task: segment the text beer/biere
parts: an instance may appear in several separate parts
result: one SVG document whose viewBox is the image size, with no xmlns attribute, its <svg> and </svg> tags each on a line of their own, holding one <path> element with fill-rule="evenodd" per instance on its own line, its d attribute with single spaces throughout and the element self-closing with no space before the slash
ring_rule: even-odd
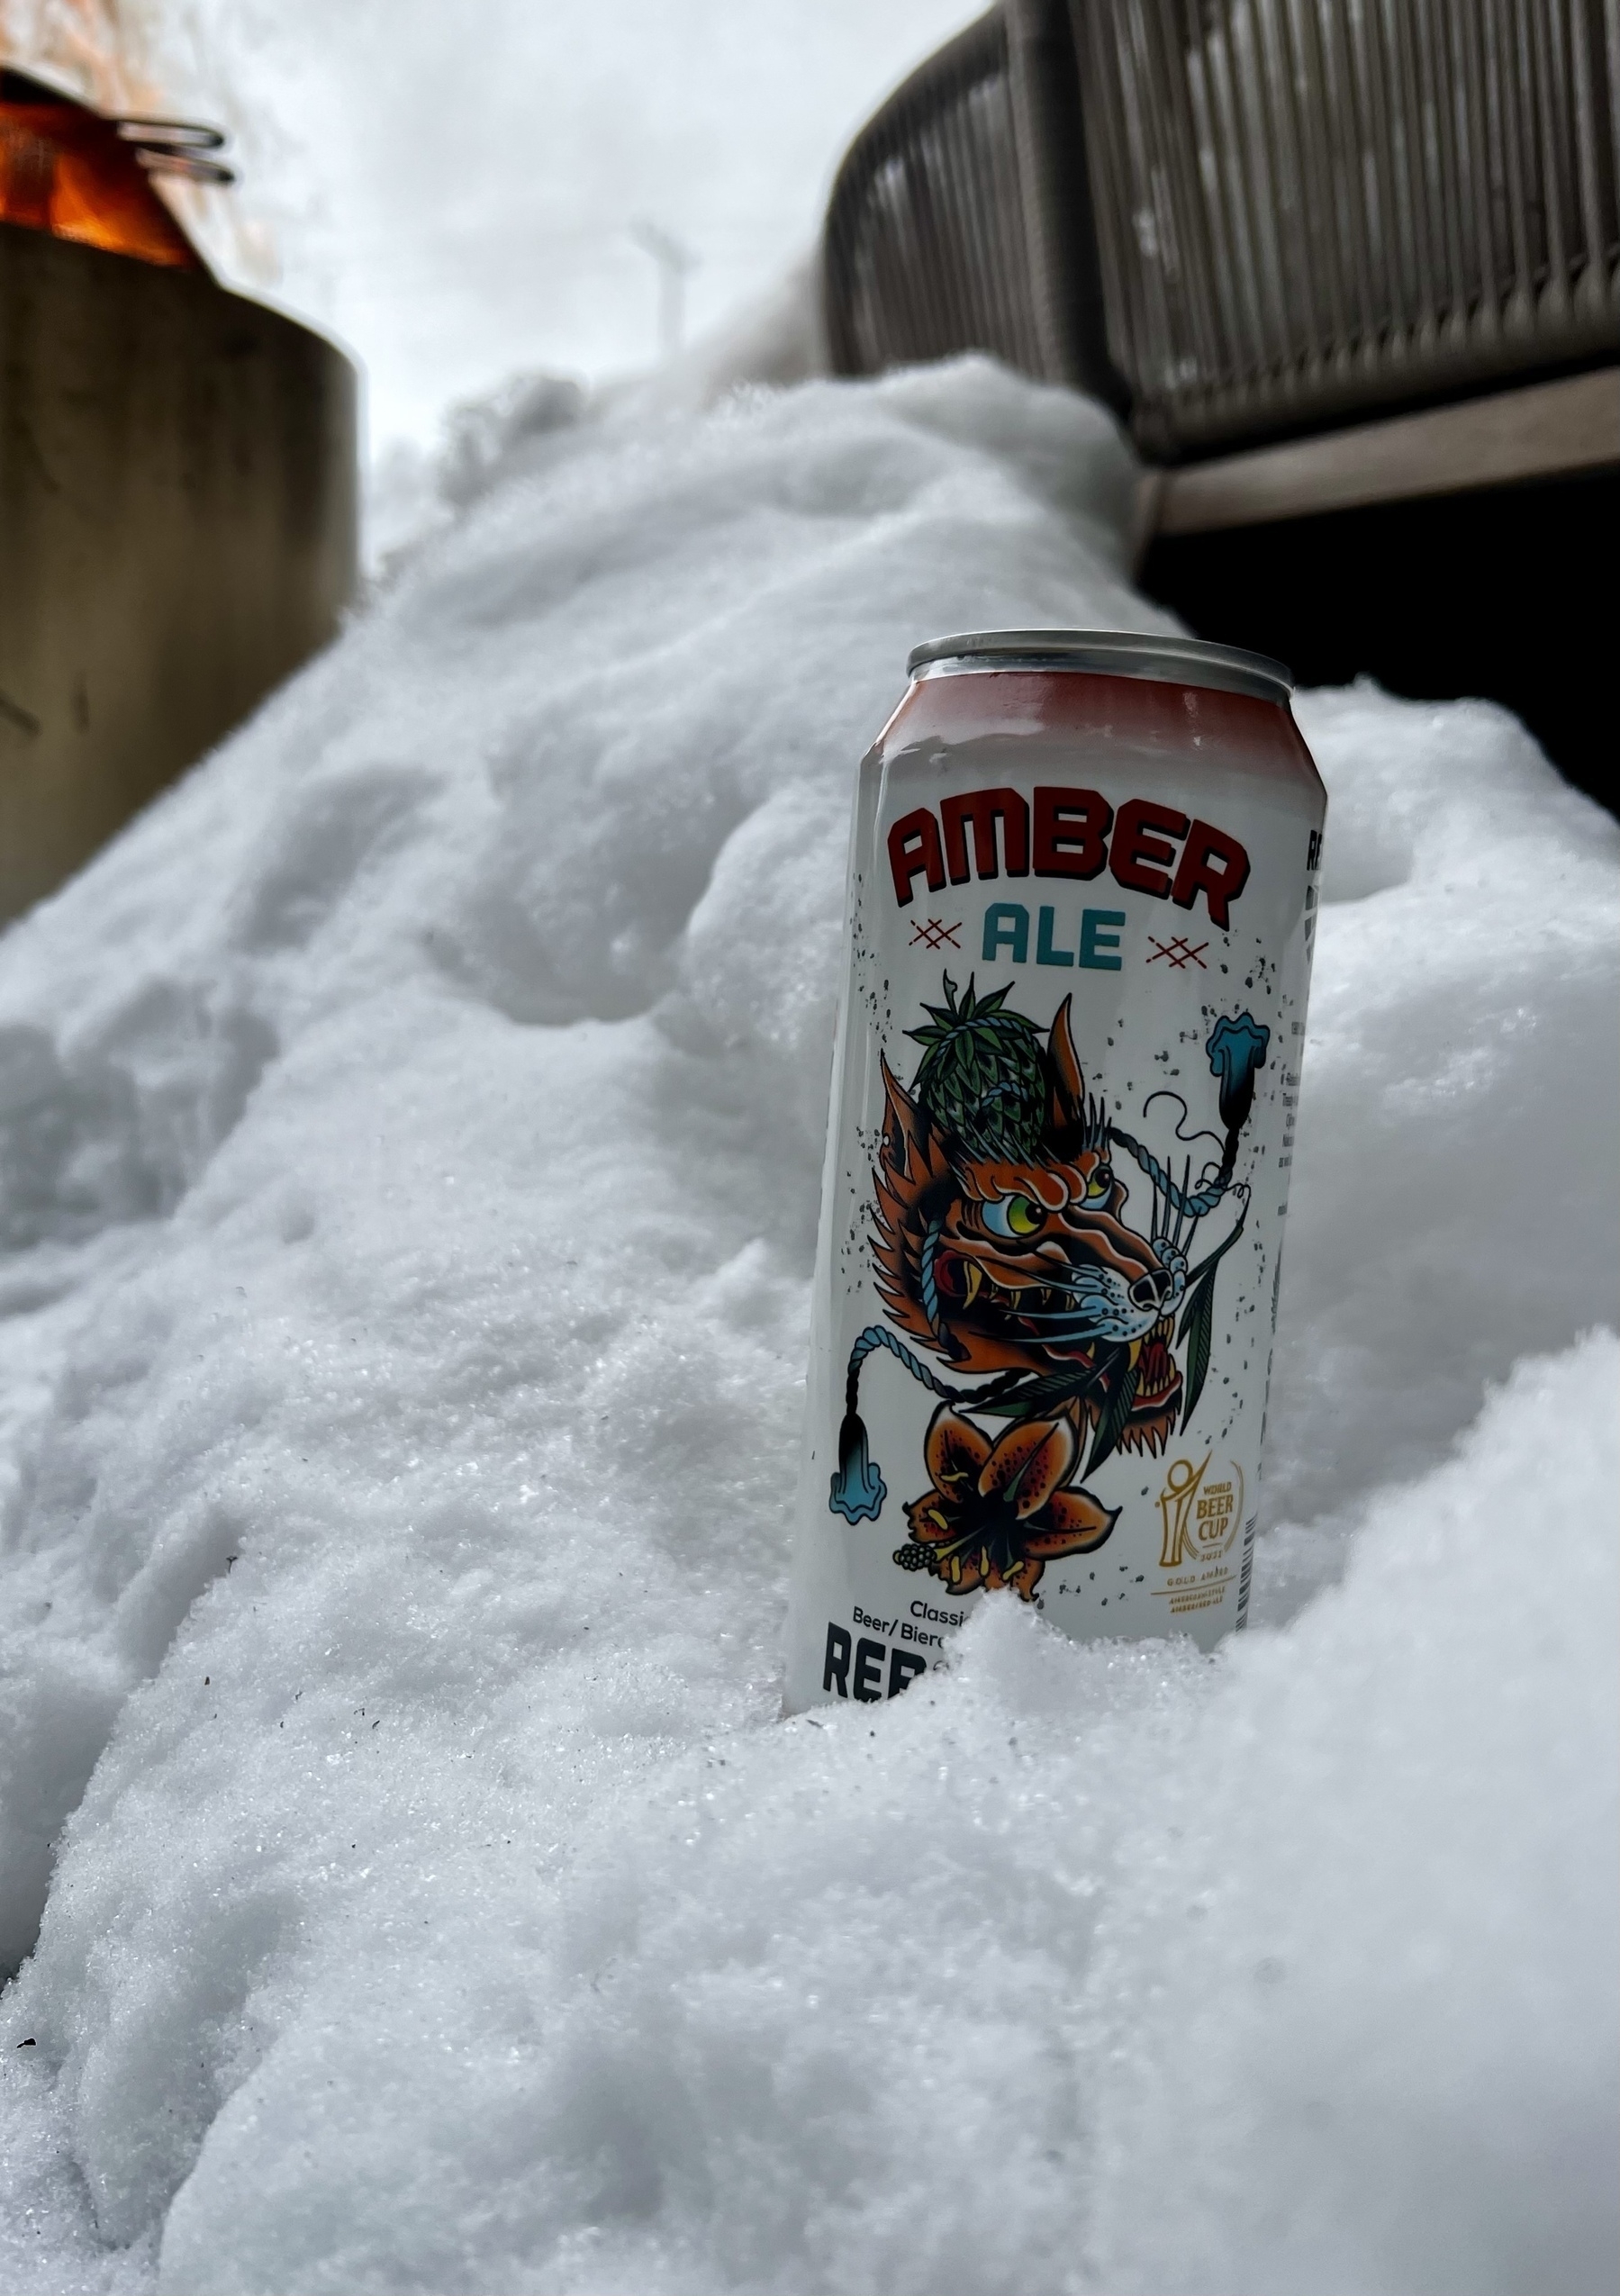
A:
<svg viewBox="0 0 1620 2296">
<path fill-rule="evenodd" d="M 983 1592 L 1006 1589 L 1078 1639 L 1188 1632 L 1204 1648 L 1244 1622 L 1314 926 L 1326 794 L 1290 711 L 1288 673 L 1262 657 L 1186 639 L 1038 630 L 954 637 L 915 650 L 909 692 L 861 769 L 850 858 L 846 988 L 835 1061 L 788 1654 L 787 1704 L 891 1698 L 935 1664 Z"/>
</svg>

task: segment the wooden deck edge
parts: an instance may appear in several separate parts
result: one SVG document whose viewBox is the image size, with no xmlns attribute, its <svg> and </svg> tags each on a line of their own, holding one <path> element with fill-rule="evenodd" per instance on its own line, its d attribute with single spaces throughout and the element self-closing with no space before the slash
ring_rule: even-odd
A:
<svg viewBox="0 0 1620 2296">
<path fill-rule="evenodd" d="M 1137 527 L 1144 538 L 1211 531 L 1397 501 L 1620 466 L 1620 366 L 1175 469 L 1145 473 Z"/>
</svg>

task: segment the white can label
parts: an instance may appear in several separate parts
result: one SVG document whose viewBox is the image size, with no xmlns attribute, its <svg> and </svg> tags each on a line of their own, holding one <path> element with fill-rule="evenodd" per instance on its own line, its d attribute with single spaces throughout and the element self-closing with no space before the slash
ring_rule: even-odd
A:
<svg viewBox="0 0 1620 2296">
<path fill-rule="evenodd" d="M 937 1659 L 983 1592 L 1008 1588 L 1077 1639 L 1188 1632 L 1204 1648 L 1244 1623 L 1304 1026 L 1321 818 L 1304 789 L 1162 757 L 1133 781 L 1128 764 L 976 743 L 973 787 L 957 758 L 905 756 L 864 767 L 853 850 L 848 983 L 834 1079 L 789 1657 L 788 1704 L 892 1696 Z"/>
</svg>

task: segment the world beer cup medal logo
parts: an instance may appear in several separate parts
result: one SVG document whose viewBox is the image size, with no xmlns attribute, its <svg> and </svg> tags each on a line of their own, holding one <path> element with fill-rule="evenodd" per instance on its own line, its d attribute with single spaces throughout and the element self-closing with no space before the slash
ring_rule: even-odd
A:
<svg viewBox="0 0 1620 2296">
<path fill-rule="evenodd" d="M 1213 1454 L 1208 1452 L 1197 1467 L 1188 1459 L 1177 1460 L 1170 1468 L 1158 1503 L 1164 1530 L 1159 1567 L 1170 1570 L 1222 1559 L 1231 1549 L 1242 1517 L 1244 1479 L 1241 1468 L 1232 1463 L 1224 1479 L 1206 1480 Z"/>
<path fill-rule="evenodd" d="M 1163 1532 L 1158 1567 L 1169 1576 L 1155 1592 L 1166 1597 L 1172 1618 L 1222 1605 L 1234 1579 L 1226 1561 L 1244 1518 L 1244 1478 L 1235 1461 L 1211 1475 L 1212 1451 L 1199 1462 L 1183 1457 L 1170 1464 L 1158 1502 Z M 1240 1615 L 1245 1604 L 1247 1568 L 1239 1595 Z"/>
<path fill-rule="evenodd" d="M 931 1573 L 951 1597 L 1008 1587 L 1031 1602 L 1048 1562 L 1100 1549 L 1119 1518 L 1086 1483 L 1114 1453 L 1162 1454 L 1193 1416 L 1209 1370 L 1218 1267 L 1244 1232 L 1250 1190 L 1233 1175 L 1270 1035 L 1247 1011 L 1216 1018 L 1204 1044 L 1223 1130 L 1186 1131 L 1187 1101 L 1163 1087 L 1147 1098 L 1179 1104 L 1174 1142 L 1212 1143 L 1196 1174 L 1190 1152 L 1176 1170 L 1120 1125 L 1088 1089 L 1074 1048 L 1066 998 L 1045 1032 L 1009 1005 L 1011 985 L 980 992 L 943 975 L 943 999 L 909 1035 L 923 1050 L 909 1087 L 882 1062 L 886 1106 L 871 1199 L 873 1265 L 887 1319 L 861 1332 L 848 1357 L 845 1410 L 828 1505 L 851 1524 L 880 1518 L 888 1490 L 858 1408 L 863 1366 L 880 1350 L 939 1399 L 922 1444 L 927 1486 L 904 1505 L 910 1536 L 892 1555 L 904 1570 Z M 1165 1490 L 1165 1552 L 1181 1541 L 1201 1564 L 1227 1552 L 1242 1514 L 1241 1473 L 1211 1482 L 1206 1459 L 1174 1462 Z M 1146 1225 L 1133 1213 L 1121 1154 L 1145 1174 L 1152 1193 Z M 1199 1254 L 1207 1220 L 1219 1238 Z"/>
</svg>

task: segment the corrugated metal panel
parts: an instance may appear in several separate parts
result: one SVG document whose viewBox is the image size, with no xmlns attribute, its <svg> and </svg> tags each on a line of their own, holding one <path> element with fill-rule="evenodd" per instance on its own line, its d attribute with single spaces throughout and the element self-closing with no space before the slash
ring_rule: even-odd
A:
<svg viewBox="0 0 1620 2296">
<path fill-rule="evenodd" d="M 1620 349 L 1620 0 L 1007 0 L 921 68 L 863 131 L 840 170 L 826 228 L 828 331 L 837 367 L 853 373 L 980 347 L 1030 372 L 1118 396 L 1122 375 L 1138 438 L 1167 460 L 1571 366 Z M 1073 111 L 1028 101 L 1029 71 L 1068 80 Z M 1072 321 L 1099 268 L 1107 332 Z"/>
<path fill-rule="evenodd" d="M 829 206 L 825 240 L 828 338 L 835 371 L 864 374 L 978 348 L 1032 374 L 1042 370 L 1020 197 L 1005 25 L 996 8 L 923 65 L 864 129 L 842 164 Z"/>
<path fill-rule="evenodd" d="M 1579 0 L 1077 0 L 1074 14 L 1113 354 L 1130 381 L 1138 435 L 1165 452 L 1217 444 L 1572 362 L 1614 346 L 1619 335 L 1615 83 L 1620 66 L 1620 9 Z"/>
</svg>

